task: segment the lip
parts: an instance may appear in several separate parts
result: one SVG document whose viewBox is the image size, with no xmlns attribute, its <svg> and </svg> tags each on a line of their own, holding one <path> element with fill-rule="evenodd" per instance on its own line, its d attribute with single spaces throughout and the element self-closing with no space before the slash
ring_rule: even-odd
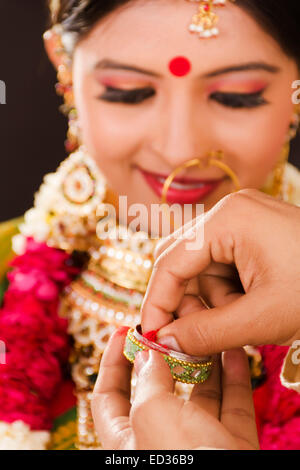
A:
<svg viewBox="0 0 300 470">
<path fill-rule="evenodd" d="M 167 201 L 172 204 L 194 204 L 202 201 L 210 194 L 217 189 L 218 186 L 223 182 L 225 178 L 217 179 L 200 179 L 181 177 L 175 177 L 173 182 L 188 186 L 185 188 L 176 188 L 170 187 L 167 194 Z M 158 197 L 162 198 L 164 184 L 161 179 L 166 180 L 169 175 L 167 175 L 149 172 L 136 166 L 136 168 L 142 175 L 147 183 L 156 194 Z M 190 188 L 191 185 L 201 185 L 201 187 Z"/>
</svg>

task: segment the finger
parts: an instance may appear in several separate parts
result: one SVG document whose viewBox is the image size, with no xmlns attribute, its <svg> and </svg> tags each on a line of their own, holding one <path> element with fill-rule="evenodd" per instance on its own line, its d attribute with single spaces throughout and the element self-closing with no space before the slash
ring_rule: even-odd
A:
<svg viewBox="0 0 300 470">
<path fill-rule="evenodd" d="M 198 275 L 204 269 L 210 264 L 210 255 L 208 251 L 200 258 L 200 262 L 196 261 L 195 251 L 194 253 L 185 250 L 185 239 L 174 242 L 167 250 L 161 254 L 154 265 L 152 273 L 144 299 L 141 310 L 142 316 L 142 328 L 144 332 L 158 329 L 172 321 L 173 317 L 172 312 L 176 311 L 182 299 L 190 280 Z"/>
<path fill-rule="evenodd" d="M 157 259 L 163 251 L 164 251 L 177 240 L 181 238 L 184 234 L 185 233 L 196 224 L 200 217 L 204 216 L 202 215 L 198 217 L 191 220 L 182 226 L 166 237 L 165 237 L 156 244 L 156 246 L 154 254 L 154 258 Z"/>
<path fill-rule="evenodd" d="M 132 367 L 128 360 L 124 357 L 123 351 L 127 328 L 120 328 L 111 337 L 106 348 L 101 361 L 99 373 L 94 389 L 92 399 L 92 411 L 96 430 L 100 440 L 106 448 L 118 448 L 118 443 L 122 436 L 122 427 L 126 422 L 123 417 L 128 419 L 130 408 L 130 389 L 131 373 Z M 116 420 L 116 426 L 112 425 Z"/>
<path fill-rule="evenodd" d="M 142 327 L 144 332 L 158 329 L 172 321 L 172 312 L 176 310 L 183 296 L 189 280 L 203 272 L 214 262 L 230 265 L 235 264 L 245 291 L 249 289 L 255 281 L 261 277 L 267 277 L 266 269 L 262 262 L 264 250 L 260 242 L 261 238 L 260 228 L 257 222 L 257 211 L 261 210 L 262 204 L 255 190 L 244 190 L 225 197 L 211 210 L 204 215 L 196 219 L 196 224 L 184 233 L 183 237 L 173 243 L 164 251 L 160 255 L 155 263 L 141 310 L 142 316 Z M 203 240 L 203 230 L 205 235 Z"/>
<path fill-rule="evenodd" d="M 169 246 L 163 251 L 155 262 L 141 310 L 142 316 L 142 328 L 144 332 L 158 329 L 172 321 L 172 312 L 177 310 L 189 281 L 207 269 L 212 262 L 230 264 L 234 262 L 232 249 L 228 249 L 227 243 L 232 243 L 232 239 L 228 234 L 222 235 L 227 229 L 230 235 L 234 227 L 229 223 L 230 217 L 227 213 L 229 209 L 221 210 L 222 204 L 220 204 L 203 216 L 198 218 L 191 228 L 185 231 L 184 235 Z M 212 254 L 212 241 L 217 238 L 217 249 Z M 205 234 L 204 241 L 202 237 L 205 228 Z"/>
<path fill-rule="evenodd" d="M 220 307 L 224 305 L 228 304 L 232 302 L 243 295 L 241 291 L 237 285 L 233 281 L 210 275 L 200 275 L 199 278 L 199 287 L 201 291 L 202 296 L 207 300 L 208 304 L 212 307 Z"/>
<path fill-rule="evenodd" d="M 154 255 L 155 260 L 171 245 L 177 240 L 182 237 L 184 233 L 185 233 L 199 221 L 199 217 L 204 216 L 200 214 L 200 216 L 191 220 L 183 226 L 178 229 L 168 236 L 160 240 L 156 245 Z M 246 189 L 239 192 L 244 194 L 242 195 L 248 198 L 258 200 L 265 205 L 269 207 L 273 207 L 278 205 L 278 201 L 275 200 L 274 197 L 255 189 Z"/>
<path fill-rule="evenodd" d="M 186 288 L 184 296 L 179 306 L 176 311 L 176 317 L 180 318 L 186 315 L 199 311 L 228 304 L 229 303 L 241 296 L 242 288 L 236 280 L 236 274 L 232 272 L 232 268 L 224 265 L 215 266 L 211 265 L 207 271 L 196 278 L 192 279 Z"/>
<path fill-rule="evenodd" d="M 151 350 L 138 353 L 135 362 L 135 367 L 137 374 L 137 383 L 135 393 L 134 405 L 135 404 L 148 401 L 155 397 L 165 397 L 166 395 L 174 392 L 174 380 L 171 373 L 170 368 L 164 359 L 162 354 L 156 351 Z"/>
<path fill-rule="evenodd" d="M 204 310 L 208 310 L 207 306 L 204 304 L 205 300 L 200 298 L 193 295 L 184 295 L 184 296 L 177 310 L 176 311 L 176 317 L 181 318 L 187 315 Z"/>
<path fill-rule="evenodd" d="M 198 277 L 194 277 L 196 278 L 191 279 L 188 283 L 185 290 L 185 295 L 192 295 L 196 296 L 200 294 L 199 289 Z"/>
<path fill-rule="evenodd" d="M 166 337 L 170 343 L 170 338 L 174 338 L 173 345 L 177 344 L 176 349 L 190 355 L 202 356 L 213 354 L 217 354 L 225 350 L 238 348 L 247 345 L 271 344 L 274 337 L 279 338 L 281 326 L 278 322 L 274 322 L 274 317 L 273 312 L 276 311 L 276 300 L 272 294 L 274 287 L 269 291 L 266 286 L 254 290 L 250 293 L 243 295 L 237 295 L 233 302 L 205 311 L 201 310 L 195 311 L 176 320 L 159 330 L 157 336 L 158 342 L 163 343 Z"/>
<path fill-rule="evenodd" d="M 222 379 L 223 397 L 221 411 L 221 421 L 230 433 L 240 441 L 240 449 L 259 448 L 255 414 L 247 355 L 243 349 L 227 351 L 223 355 L 223 374 Z"/>
<path fill-rule="evenodd" d="M 195 385 L 193 389 L 189 400 L 211 415 L 218 419 L 220 415 L 221 399 L 221 377 L 220 356 L 215 356 L 213 359 L 213 367 L 211 375 L 208 380 L 202 384 Z"/>
</svg>

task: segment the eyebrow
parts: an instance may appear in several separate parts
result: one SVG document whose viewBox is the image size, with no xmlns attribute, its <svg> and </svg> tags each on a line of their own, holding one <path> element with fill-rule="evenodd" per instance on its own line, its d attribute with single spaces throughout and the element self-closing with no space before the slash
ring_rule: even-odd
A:
<svg viewBox="0 0 300 470">
<path fill-rule="evenodd" d="M 240 64 L 229 66 L 209 72 L 203 75 L 202 76 L 202 77 L 207 78 L 209 78 L 229 73 L 247 71 L 257 70 L 261 70 L 269 72 L 274 74 L 279 72 L 280 68 L 276 66 L 263 62 L 249 62 L 251 63 Z"/>
<path fill-rule="evenodd" d="M 152 71 L 145 69 L 140 68 L 136 66 L 124 64 L 108 59 L 104 59 L 95 64 L 94 70 L 103 69 L 114 69 L 132 71 L 145 74 L 150 76 L 157 77 L 162 77 L 161 75 Z"/>
<path fill-rule="evenodd" d="M 274 74 L 279 72 L 280 68 L 276 66 L 263 62 L 251 62 L 249 63 L 233 65 L 218 69 L 204 74 L 198 78 L 210 78 L 222 75 L 236 72 L 251 71 L 262 70 Z M 94 67 L 95 70 L 114 69 L 132 71 L 139 73 L 141 73 L 158 78 L 162 78 L 162 75 L 155 72 L 132 65 L 122 63 L 111 60 L 106 58 L 96 63 Z"/>
</svg>

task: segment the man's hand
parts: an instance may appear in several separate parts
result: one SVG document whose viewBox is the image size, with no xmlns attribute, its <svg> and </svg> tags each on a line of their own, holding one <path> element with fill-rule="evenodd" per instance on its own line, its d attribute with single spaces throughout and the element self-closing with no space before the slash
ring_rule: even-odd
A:
<svg viewBox="0 0 300 470">
<path fill-rule="evenodd" d="M 300 208 L 277 200 L 256 190 L 242 190 L 223 199 L 210 211 L 196 220 L 196 225 L 185 231 L 182 237 L 177 240 L 174 233 L 161 244 L 142 308 L 142 324 L 143 332 L 160 329 L 158 336 L 159 341 L 188 354 L 201 355 L 211 354 L 248 345 L 270 344 L 291 345 L 293 341 L 300 338 Z M 213 308 L 206 310 L 198 296 L 187 294 L 186 288 L 190 288 L 191 280 L 208 272 L 212 274 L 202 278 L 202 293 Z M 193 239 L 197 239 L 197 230 L 203 230 L 203 223 L 205 233 L 203 246 L 196 250 L 188 250 L 187 246 Z M 235 288 L 229 280 L 234 269 L 242 289 Z M 174 312 L 178 318 L 174 321 Z"/>
<path fill-rule="evenodd" d="M 210 379 L 204 383 L 194 386 L 190 399 L 186 401 L 174 395 L 174 382 L 169 367 L 160 353 L 154 351 L 138 353 L 136 360 L 137 384 L 132 404 L 130 404 L 130 384 L 132 367 L 122 354 L 126 332 L 121 329 L 112 336 L 101 361 L 100 371 L 93 395 L 92 409 L 96 430 L 100 441 L 105 449 L 122 450 L 155 450 L 211 448 L 237 450 L 235 449 L 252 450 L 259 449 L 247 358 L 243 350 L 229 351 L 223 354 L 222 361 L 217 357 Z"/>
</svg>

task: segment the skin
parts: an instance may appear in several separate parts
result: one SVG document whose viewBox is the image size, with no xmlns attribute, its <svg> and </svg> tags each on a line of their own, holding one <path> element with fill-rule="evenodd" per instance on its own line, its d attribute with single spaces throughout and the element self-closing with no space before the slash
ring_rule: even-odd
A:
<svg viewBox="0 0 300 470">
<path fill-rule="evenodd" d="M 202 218 L 178 240 L 174 240 L 174 235 L 163 241 L 157 251 L 157 257 L 142 308 L 142 326 L 144 332 L 159 329 L 158 340 L 176 350 L 195 355 L 206 355 L 250 344 L 255 345 L 265 344 L 290 345 L 300 338 L 300 317 L 299 313 L 300 291 L 300 269 L 295 260 L 299 258 L 300 208 L 277 200 L 257 190 L 247 189 L 226 197 Z M 188 281 L 211 266 L 234 266 L 242 285 L 240 289 L 225 279 L 204 275 L 201 282 L 201 292 L 213 308 L 207 313 L 199 299 L 193 296 L 186 295 L 185 289 Z M 186 237 L 192 234 L 192 240 L 204 224 L 205 230 L 204 246 L 197 250 L 189 250 Z M 174 310 L 179 318 L 172 322 Z"/>
<path fill-rule="evenodd" d="M 217 39 L 200 41 L 196 36 L 188 33 L 187 26 L 196 9 L 196 4 L 180 0 L 162 0 L 158 2 L 133 2 L 116 10 L 96 25 L 86 38 L 79 42 L 74 52 L 72 68 L 74 96 L 84 144 L 103 172 L 114 195 L 127 195 L 129 204 L 143 203 L 150 213 L 151 204 L 161 202 L 137 171 L 137 167 L 153 172 L 168 174 L 185 162 L 195 158 L 204 159 L 211 150 L 223 150 L 226 162 L 238 176 L 242 188 L 260 189 L 278 162 L 294 110 L 291 99 L 291 83 L 299 77 L 296 63 L 283 52 L 277 42 L 260 28 L 254 19 L 231 3 L 219 11 L 221 33 Z M 147 389 L 149 404 L 142 400 L 140 408 L 135 401 L 131 409 L 128 399 L 130 367 L 121 355 L 124 338 L 113 337 L 102 361 L 93 404 L 94 420 L 100 437 L 106 448 L 166 448 L 194 448 L 198 446 L 229 448 L 258 448 L 248 374 L 241 352 L 232 355 L 231 362 L 216 370 L 213 381 L 208 383 L 208 396 L 203 388 L 195 402 L 187 406 L 194 411 L 196 421 L 184 411 L 180 425 L 174 418 L 174 409 L 182 410 L 182 402 L 173 396 L 171 376 L 158 355 L 153 354 L 145 367 L 138 368 L 138 397 Z M 198 315 L 205 326 L 205 333 L 211 332 L 212 348 L 221 352 L 225 343 L 229 348 L 243 345 L 248 335 L 256 345 L 262 338 L 261 329 L 273 325 L 273 329 L 267 338 L 275 337 L 284 321 L 274 326 L 274 309 L 266 315 L 265 324 L 252 322 L 245 306 L 245 319 L 235 328 L 222 316 L 218 326 L 219 307 L 241 296 L 234 265 L 236 259 L 229 256 L 233 235 L 230 231 L 223 244 L 215 246 L 219 256 L 206 254 L 206 262 L 199 265 L 196 256 L 187 273 L 183 270 L 185 292 L 176 271 L 172 282 L 167 276 L 162 280 L 165 266 L 171 273 L 178 260 L 184 267 L 186 256 L 184 245 L 174 251 L 169 249 L 158 259 L 143 308 L 143 325 L 145 330 L 160 328 L 173 320 L 172 311 L 178 310 L 179 321 L 185 320 L 182 337 L 178 334 L 177 323 L 173 322 L 160 336 L 172 336 L 181 347 L 202 350 L 209 343 L 201 336 L 194 335 L 189 344 L 187 336 L 193 320 L 204 308 L 198 297 L 200 291 L 211 306 L 216 306 L 216 314 L 212 313 L 219 336 L 209 329 L 207 315 Z M 252 224 L 241 216 L 246 213 L 234 206 L 227 214 L 229 222 L 244 223 L 244 230 L 256 228 L 262 250 L 269 241 L 266 232 L 270 222 L 279 228 L 289 217 L 276 218 L 270 202 L 262 203 Z M 105 84 L 124 89 L 152 87 L 156 95 L 138 105 L 110 103 L 98 98 L 105 92 Z M 232 109 L 212 100 L 211 95 L 216 92 L 252 93 L 263 89 L 265 105 L 249 109 Z M 218 400 L 211 400 L 211 393 L 228 397 L 226 383 L 220 391 L 220 377 L 230 373 L 234 369 L 236 382 L 235 402 L 227 404 L 239 410 L 224 422 Z M 226 178 L 216 191 L 201 201 L 214 221 L 214 206 L 234 189 L 232 181 Z M 175 77 L 167 67 L 175 56 L 185 56 L 192 64 L 191 72 L 183 77 Z M 158 75 L 95 67 L 105 58 L 149 70 Z M 216 179 L 225 176 L 218 168 L 190 168 L 182 174 L 189 178 Z M 156 442 L 157 422 L 149 417 L 161 416 L 162 411 L 168 424 L 168 441 Z M 260 68 L 224 73 L 225 68 L 259 62 L 273 67 L 271 71 Z M 277 255 L 292 235 L 289 230 L 279 235 L 275 245 Z M 272 257 L 266 259 L 261 271 L 246 270 L 251 279 L 273 266 Z M 298 330 L 285 331 L 277 342 L 288 343 Z M 45 42 L 50 57 L 57 67 L 59 61 L 50 42 Z M 220 242 L 220 236 L 226 234 L 217 223 L 215 240 Z M 222 320 L 232 333 L 226 344 Z M 149 419 L 149 433 L 142 434 L 144 418 Z M 198 428 L 198 433 L 186 432 L 189 424 Z M 251 247 L 250 238 L 241 240 Z M 174 252 L 180 256 L 174 264 Z M 270 289 L 270 295 L 281 290 Z M 173 300 L 165 306 L 166 298 Z M 295 256 L 291 245 L 291 259 Z M 237 320 L 236 312 L 230 319 Z M 157 400 L 151 400 L 158 391 Z M 263 298 L 260 294 L 255 305 Z M 163 402 L 164 410 L 158 407 Z M 112 428 L 112 419 L 117 425 Z"/>
<path fill-rule="evenodd" d="M 195 3 L 174 0 L 155 2 L 134 2 L 115 11 L 98 23 L 87 37 L 78 44 L 74 52 L 73 69 L 74 94 L 84 143 L 90 155 L 96 160 L 115 194 L 128 196 L 128 204 L 143 203 L 150 213 L 151 204 L 159 203 L 160 199 L 146 183 L 136 167 L 159 173 L 169 174 L 177 167 L 194 158 L 203 159 L 210 151 L 221 149 L 225 152 L 225 162 L 236 172 L 242 188 L 261 188 L 278 161 L 293 113 L 291 98 L 291 84 L 298 76 L 296 63 L 284 54 L 277 42 L 260 28 L 254 20 L 239 8 L 231 4 L 219 10 L 221 35 L 213 40 L 201 41 L 186 30 L 195 9 Z M 209 98 L 214 91 L 248 93 L 255 91 L 266 87 L 263 97 L 268 104 L 252 109 L 231 109 Z M 123 89 L 154 87 L 155 96 L 137 105 L 110 103 L 97 98 L 104 93 L 107 82 Z M 143 68 L 158 74 L 160 78 L 122 70 L 94 68 L 104 58 Z M 233 72 L 207 76 L 212 72 L 229 67 L 254 62 L 263 62 L 279 69 L 276 73 L 260 70 Z M 213 193 L 200 202 L 205 204 L 205 210 L 209 210 L 224 196 L 234 190 L 233 182 L 227 178 Z M 192 70 L 186 77 L 175 77 L 168 69 L 169 62 L 176 56 L 184 56 L 191 62 Z M 183 175 L 192 178 L 216 179 L 224 177 L 223 171 L 216 168 L 206 168 L 201 170 L 194 167 L 184 171 Z M 143 37 L 143 41 L 137 41 L 136 37 Z"/>
<path fill-rule="evenodd" d="M 189 400 L 185 401 L 174 395 L 174 382 L 168 366 L 160 354 L 154 351 L 139 353 L 136 358 L 135 365 L 138 380 L 133 401 L 130 404 L 130 383 L 132 367 L 122 354 L 126 332 L 118 330 L 111 338 L 102 359 L 100 371 L 92 398 L 92 409 L 96 430 L 104 449 L 127 450 L 193 449 L 210 448 L 237 450 L 258 450 L 258 443 L 247 358 L 242 349 L 223 353 L 222 362 L 223 366 L 221 371 L 221 361 L 216 358 L 216 365 L 210 378 L 205 384 L 195 386 Z"/>
</svg>

